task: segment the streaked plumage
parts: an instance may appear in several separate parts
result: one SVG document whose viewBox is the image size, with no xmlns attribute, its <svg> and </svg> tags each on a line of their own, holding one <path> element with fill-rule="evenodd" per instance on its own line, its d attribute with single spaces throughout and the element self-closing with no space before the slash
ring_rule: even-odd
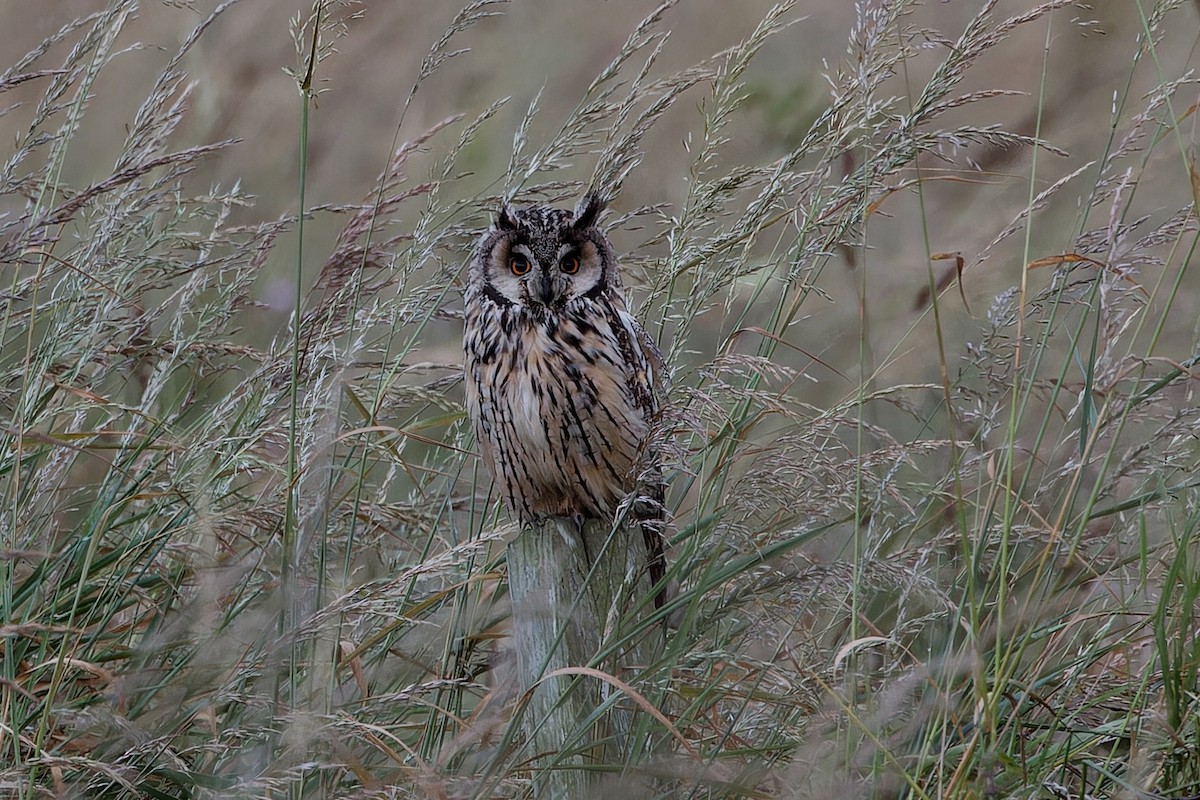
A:
<svg viewBox="0 0 1200 800">
<path fill-rule="evenodd" d="M 595 225 L 604 203 L 590 193 L 574 212 L 541 206 L 501 210 L 494 225 L 481 236 L 470 270 L 465 297 L 464 351 L 467 407 L 481 452 L 509 509 L 530 524 L 544 517 L 611 518 L 622 501 L 637 492 L 632 510 L 643 526 L 652 582 L 660 584 L 665 568 L 661 527 L 663 490 L 658 455 L 649 436 L 658 411 L 656 388 L 663 362 L 656 346 L 626 307 L 614 253 L 603 231 Z"/>
</svg>

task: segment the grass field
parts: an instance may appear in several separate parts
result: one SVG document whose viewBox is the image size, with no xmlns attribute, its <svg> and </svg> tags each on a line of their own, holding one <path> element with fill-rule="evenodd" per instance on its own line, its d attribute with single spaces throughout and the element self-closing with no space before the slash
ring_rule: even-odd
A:
<svg viewBox="0 0 1200 800">
<path fill-rule="evenodd" d="M 635 728 L 614 757 L 588 762 L 597 798 L 1183 798 L 1200 796 L 1200 401 L 1200 283 L 1190 266 L 1197 244 L 1197 4 L 1180 0 L 891 2 L 595 2 L 351 3 L 62 1 L 35 12 L 19 1 L 0 8 L 0 798 L 524 798 L 578 752 L 596 753 L 588 720 L 561 753 L 534 752 L 513 665 L 504 546 L 518 530 L 497 503 L 464 419 L 461 384 L 461 282 L 472 244 L 502 201 L 572 203 L 590 185 L 614 196 L 608 217 L 632 303 L 670 365 L 670 573 L 680 588 L 664 643 L 645 664 L 615 656 L 628 641 L 665 631 L 646 606 L 618 610 L 591 667 Z"/>
</svg>

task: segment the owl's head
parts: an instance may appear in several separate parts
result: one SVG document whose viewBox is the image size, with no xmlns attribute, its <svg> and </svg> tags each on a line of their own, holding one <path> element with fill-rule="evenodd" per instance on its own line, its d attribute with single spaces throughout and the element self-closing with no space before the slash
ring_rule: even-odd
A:
<svg viewBox="0 0 1200 800">
<path fill-rule="evenodd" d="M 506 206 L 501 209 L 493 226 L 481 237 L 471 280 L 480 283 L 485 294 L 495 302 L 515 305 L 534 311 L 560 309 L 573 298 L 597 295 L 617 283 L 615 256 L 605 234 L 595 225 L 605 203 L 596 193 L 583 196 L 574 212 L 540 205 L 517 209 Z"/>
</svg>

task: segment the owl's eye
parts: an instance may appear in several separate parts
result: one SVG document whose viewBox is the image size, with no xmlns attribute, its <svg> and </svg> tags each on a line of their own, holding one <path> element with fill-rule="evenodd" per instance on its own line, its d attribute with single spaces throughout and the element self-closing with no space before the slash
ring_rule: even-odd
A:
<svg viewBox="0 0 1200 800">
<path fill-rule="evenodd" d="M 560 268 L 562 272 L 569 274 L 574 274 L 579 271 L 580 261 L 578 257 L 573 255 L 564 256 L 560 261 Z"/>
<path fill-rule="evenodd" d="M 530 260 L 525 256 L 519 253 L 511 254 L 509 265 L 512 272 L 516 275 L 520 276 L 528 273 L 531 268 Z"/>
</svg>

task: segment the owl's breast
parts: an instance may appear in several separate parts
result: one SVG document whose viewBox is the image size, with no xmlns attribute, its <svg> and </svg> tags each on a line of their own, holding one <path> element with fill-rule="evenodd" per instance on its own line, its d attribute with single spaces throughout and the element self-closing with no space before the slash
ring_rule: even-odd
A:
<svg viewBox="0 0 1200 800">
<path fill-rule="evenodd" d="M 562 314 L 495 329 L 504 339 L 496 349 L 498 356 L 489 363 L 469 364 L 468 402 L 479 405 L 473 412 L 477 433 L 511 504 L 518 513 L 563 515 L 581 513 L 594 516 L 612 512 L 621 498 L 636 486 L 638 453 L 650 427 L 644 409 L 636 403 L 631 383 L 639 373 L 638 365 L 627 364 L 616 332 L 605 317 Z"/>
</svg>

